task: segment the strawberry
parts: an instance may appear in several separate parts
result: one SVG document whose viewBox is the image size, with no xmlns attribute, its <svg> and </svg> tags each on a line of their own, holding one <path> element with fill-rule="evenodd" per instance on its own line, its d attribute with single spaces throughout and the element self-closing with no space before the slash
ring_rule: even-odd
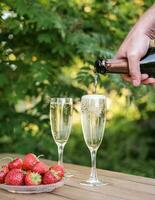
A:
<svg viewBox="0 0 155 200">
<path fill-rule="evenodd" d="M 62 178 L 63 176 L 64 178 L 64 167 L 60 165 L 56 164 L 52 166 L 49 168 L 49 170 L 54 171 L 56 171 L 54 173 L 58 175 L 58 176 Z"/>
<path fill-rule="evenodd" d="M 6 175 L 9 171 L 9 170 L 8 166 L 2 166 L 1 170 L 0 171 L 0 183 L 4 183 L 4 180 Z"/>
<path fill-rule="evenodd" d="M 23 162 L 21 158 L 17 158 L 13 160 L 14 161 L 9 162 L 8 166 L 10 170 L 15 168 L 20 169 L 22 169 Z"/>
<path fill-rule="evenodd" d="M 25 177 L 25 185 L 40 185 L 42 181 L 42 178 L 40 174 L 29 171 L 28 171 Z"/>
<path fill-rule="evenodd" d="M 9 171 L 5 177 L 5 184 L 10 185 L 23 185 L 24 183 L 24 174 L 22 170 L 20 169 L 13 169 Z"/>
<path fill-rule="evenodd" d="M 23 159 L 23 169 L 27 170 L 31 170 L 34 165 L 39 161 L 35 154 L 29 153 L 30 154 L 26 154 Z"/>
<path fill-rule="evenodd" d="M 50 184 L 58 182 L 61 178 L 57 176 L 51 171 L 50 170 L 46 172 L 43 176 L 43 182 L 42 180 L 43 184 Z"/>
<path fill-rule="evenodd" d="M 49 168 L 46 164 L 40 161 L 39 161 L 32 167 L 31 171 L 39 174 L 43 174 L 47 172 Z"/>
</svg>

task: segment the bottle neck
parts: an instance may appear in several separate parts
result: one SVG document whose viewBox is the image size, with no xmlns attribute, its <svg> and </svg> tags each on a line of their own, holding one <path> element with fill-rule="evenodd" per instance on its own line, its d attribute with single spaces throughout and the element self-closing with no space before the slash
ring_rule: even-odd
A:
<svg viewBox="0 0 155 200">
<path fill-rule="evenodd" d="M 95 62 L 95 64 L 96 72 L 99 73 L 103 74 L 108 73 L 128 74 L 129 74 L 129 70 L 128 63 L 127 59 L 118 59 L 100 60 L 100 59 Z M 146 73 L 150 75 L 155 75 L 155 48 L 150 48 L 147 53 L 140 61 L 140 65 L 141 73 Z"/>
<path fill-rule="evenodd" d="M 128 64 L 126 59 L 110 59 L 112 60 L 108 60 L 104 61 L 105 63 L 106 72 L 109 73 L 114 73 L 125 74 L 129 74 Z"/>
</svg>

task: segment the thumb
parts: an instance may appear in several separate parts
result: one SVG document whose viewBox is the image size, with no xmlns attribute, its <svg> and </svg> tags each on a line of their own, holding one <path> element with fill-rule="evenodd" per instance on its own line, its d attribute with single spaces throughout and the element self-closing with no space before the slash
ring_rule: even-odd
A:
<svg viewBox="0 0 155 200">
<path fill-rule="evenodd" d="M 135 55 L 128 55 L 127 57 L 128 59 L 129 71 L 132 81 L 133 86 L 137 87 L 138 86 L 141 84 L 141 79 L 140 64 L 140 59 Z"/>
</svg>

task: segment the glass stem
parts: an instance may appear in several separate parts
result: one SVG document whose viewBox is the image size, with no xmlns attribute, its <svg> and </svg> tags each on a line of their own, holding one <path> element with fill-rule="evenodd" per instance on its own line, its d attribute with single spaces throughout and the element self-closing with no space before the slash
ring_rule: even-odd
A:
<svg viewBox="0 0 155 200">
<path fill-rule="evenodd" d="M 98 181 L 96 169 L 96 160 L 97 150 L 96 149 L 94 150 L 93 148 L 91 151 L 90 149 L 91 157 L 91 169 L 90 180 L 94 181 Z"/>
<path fill-rule="evenodd" d="M 63 166 L 63 154 L 64 148 L 64 144 L 58 144 L 58 164 L 62 166 Z"/>
</svg>

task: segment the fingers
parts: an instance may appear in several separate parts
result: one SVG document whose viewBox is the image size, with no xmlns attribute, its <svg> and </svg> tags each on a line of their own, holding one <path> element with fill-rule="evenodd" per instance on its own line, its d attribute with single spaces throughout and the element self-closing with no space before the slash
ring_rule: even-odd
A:
<svg viewBox="0 0 155 200">
<path fill-rule="evenodd" d="M 122 78 L 124 80 L 131 83 L 132 81 L 132 80 L 131 76 L 127 75 L 123 75 Z M 148 79 L 149 75 L 148 77 L 148 74 L 141 74 L 141 79 L 139 80 L 143 81 L 147 79 Z"/>
<path fill-rule="evenodd" d="M 149 78 L 148 74 L 141 74 L 141 83 L 147 85 L 151 85 L 155 86 L 155 78 Z M 122 75 L 122 79 L 125 81 L 130 82 L 128 83 L 132 83 L 132 80 L 130 76 L 128 75 Z"/>
<path fill-rule="evenodd" d="M 141 79 L 140 66 L 139 59 L 136 55 L 130 54 L 128 55 L 127 55 L 129 67 L 129 71 L 132 81 L 133 86 L 137 87 L 138 86 L 141 84 Z"/>
<path fill-rule="evenodd" d="M 149 78 L 147 79 L 142 81 L 142 83 L 148 85 L 148 84 L 153 85 L 155 84 L 155 78 Z"/>
</svg>

